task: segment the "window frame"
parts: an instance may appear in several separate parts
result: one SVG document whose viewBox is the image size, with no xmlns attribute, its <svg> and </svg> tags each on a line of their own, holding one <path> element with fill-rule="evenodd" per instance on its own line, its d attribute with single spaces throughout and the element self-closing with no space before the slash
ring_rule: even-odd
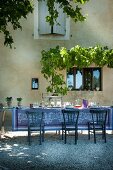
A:
<svg viewBox="0 0 113 170">
<path fill-rule="evenodd" d="M 93 91 L 102 91 L 102 68 L 100 67 L 94 67 L 82 68 L 81 70 L 82 72 L 82 88 L 76 88 L 76 71 L 81 69 L 78 69 L 80 68 L 75 67 L 71 68 L 69 68 L 73 70 L 71 71 L 73 74 L 73 88 L 69 90 L 71 90 L 74 91 L 72 90 L 81 91 L 79 90 L 84 91 L 90 91 L 88 90 Z M 93 71 L 96 71 L 94 70 L 99 70 L 100 76 L 99 81 L 100 87 L 99 85 L 99 90 L 93 88 L 94 83 L 92 82 L 94 82 L 93 79 Z M 90 89 L 86 89 L 85 86 L 85 71 L 90 71 L 91 73 L 91 88 Z M 68 83 L 68 79 L 66 76 L 66 80 Z M 71 70 L 67 71 L 67 75 L 68 77 L 68 72 Z M 68 88 L 68 84 L 67 82 L 67 86 Z"/>
</svg>

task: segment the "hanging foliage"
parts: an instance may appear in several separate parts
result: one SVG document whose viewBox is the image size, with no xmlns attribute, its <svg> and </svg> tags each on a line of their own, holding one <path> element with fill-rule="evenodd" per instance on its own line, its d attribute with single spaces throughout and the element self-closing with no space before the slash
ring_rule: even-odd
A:
<svg viewBox="0 0 113 170">
<path fill-rule="evenodd" d="M 65 85 L 64 87 L 65 83 L 65 82 L 62 74 L 58 73 L 60 74 L 57 73 L 58 70 L 62 70 L 62 68 L 65 68 L 65 64 L 63 67 L 63 59 L 60 54 L 60 50 L 58 46 L 56 48 L 52 49 L 51 49 L 48 51 L 43 50 L 42 53 L 42 60 L 41 58 L 42 69 L 41 71 L 44 76 L 48 81 L 50 85 L 47 88 L 47 92 L 51 92 L 55 93 L 56 92 L 61 94 L 65 94 L 67 90 L 67 88 Z"/>
<path fill-rule="evenodd" d="M 49 13 L 48 17 L 47 15 L 46 18 L 47 22 L 49 22 L 49 24 L 53 26 L 57 19 L 59 14 L 58 10 L 55 7 L 55 6 L 56 3 L 60 5 L 58 6 L 64 10 L 62 11 L 68 15 L 66 16 L 70 16 L 73 20 L 74 22 L 83 21 L 87 18 L 84 15 L 83 17 L 82 11 L 82 7 L 81 9 L 80 4 L 81 6 L 85 4 L 85 3 L 89 1 L 90 0 L 70 0 L 72 1 L 66 0 L 47 0 L 47 4 Z M 37 0 L 40 1 L 44 1 L 42 0 Z M 75 4 L 77 5 L 74 5 Z"/>
<path fill-rule="evenodd" d="M 20 22 L 22 17 L 23 18 L 27 19 L 28 14 L 33 12 L 34 7 L 33 3 L 35 2 L 32 0 L 0 0 L 0 33 L 3 33 L 4 35 L 4 45 L 9 47 L 12 48 L 12 44 L 14 43 L 13 38 L 10 31 L 10 27 L 14 30 L 20 29 L 22 30 L 21 22 Z M 46 0 L 49 13 L 48 17 L 47 15 L 46 17 L 46 21 L 49 22 L 50 25 L 53 26 L 57 19 L 59 14 L 58 10 L 55 7 L 55 3 L 60 5 L 58 6 L 61 8 L 63 8 L 63 12 L 67 14 L 67 16 L 70 16 L 75 22 L 79 21 L 83 21 L 86 19 L 85 16 L 82 15 L 82 8 L 78 6 L 80 5 L 78 4 L 83 4 L 90 0 L 74 0 L 70 1 L 66 0 Z M 39 1 L 46 1 L 44 0 L 36 0 Z M 76 4 L 75 6 L 72 4 Z"/>
<path fill-rule="evenodd" d="M 73 68 L 71 67 L 75 66 L 79 68 L 89 67 L 90 65 L 94 63 L 97 66 L 102 67 L 106 65 L 111 68 L 113 68 L 113 49 L 108 49 L 108 47 L 103 47 L 99 45 L 92 47 L 87 48 L 77 45 L 69 50 L 63 47 L 60 49 L 58 45 L 56 48 L 49 48 L 51 49 L 47 51 L 43 50 L 42 52 L 42 56 L 41 61 L 42 69 L 41 71 L 44 76 L 48 81 L 50 85 L 47 88 L 47 92 L 55 92 L 63 95 L 67 94 L 68 88 L 67 90 L 66 83 L 64 80 L 64 76 L 58 72 L 65 69 Z"/>
<path fill-rule="evenodd" d="M 28 14 L 33 12 L 33 8 L 32 1 L 28 0 L 0 0 L 0 33 L 2 32 L 4 35 L 4 45 L 6 46 L 10 46 L 8 47 L 12 48 L 12 44 L 14 43 L 13 38 L 11 34 L 10 29 L 11 27 L 14 30 L 21 29 L 22 31 L 22 27 L 20 23 L 20 20 L 23 16 L 23 18 L 27 19 L 27 16 Z"/>
</svg>

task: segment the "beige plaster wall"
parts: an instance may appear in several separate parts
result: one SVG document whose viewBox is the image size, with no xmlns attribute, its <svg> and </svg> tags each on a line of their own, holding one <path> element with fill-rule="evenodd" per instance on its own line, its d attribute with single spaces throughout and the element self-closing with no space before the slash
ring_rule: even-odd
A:
<svg viewBox="0 0 113 170">
<path fill-rule="evenodd" d="M 9 96 L 13 96 L 13 105 L 16 105 L 16 97 L 23 97 L 23 102 L 22 100 L 23 105 L 29 105 L 30 103 L 41 102 L 41 98 L 42 92 L 46 91 L 47 82 L 43 77 L 40 72 L 41 68 L 40 62 L 41 56 L 41 52 L 44 48 L 46 50 L 56 47 L 56 45 L 63 46 L 70 49 L 72 47 L 78 44 L 82 46 L 87 46 L 85 47 L 93 46 L 97 44 L 105 45 L 109 46 L 109 48 L 113 48 L 113 17 L 113 1 L 109 0 L 91 0 L 83 7 L 83 14 L 88 13 L 87 21 L 83 22 L 79 22 L 75 24 L 71 19 L 70 30 L 71 28 L 70 36 L 70 40 L 63 41 L 49 40 L 34 40 L 33 34 L 34 32 L 34 15 L 32 14 L 29 15 L 27 20 L 22 19 L 21 21 L 23 29 L 22 30 L 14 31 L 10 27 L 14 40 L 15 44 L 15 49 L 9 49 L 9 47 L 4 47 L 3 42 L 3 36 L 4 35 L 0 34 L 0 102 L 3 102 L 5 105 L 5 97 Z M 87 94 L 79 94 L 79 92 L 69 92 L 68 96 L 64 96 L 64 100 L 75 101 L 79 97 L 87 95 L 90 100 L 94 100 L 100 103 L 105 105 L 112 104 L 113 98 L 113 69 L 110 69 L 106 67 L 103 70 L 103 92 L 95 92 L 92 94 L 90 96 L 88 91 Z M 31 77 L 35 77 L 39 78 L 39 90 L 31 90 Z M 63 75 L 67 76 L 66 75 L 65 70 Z"/>
<path fill-rule="evenodd" d="M 112 39 L 113 31 L 113 21 L 112 23 L 113 15 L 113 1 L 109 0 L 91 0 L 83 6 L 83 14 L 88 15 L 87 18 L 88 19 L 84 22 L 79 22 L 75 24 L 73 23 L 75 22 L 70 23 L 72 24 L 71 29 L 71 43 L 67 45 L 71 48 L 71 45 L 79 44 L 82 46 L 87 46 L 87 47 L 99 44 L 101 44 L 105 46 L 107 45 L 108 46 L 111 48 L 113 48 L 113 37 Z"/>
</svg>

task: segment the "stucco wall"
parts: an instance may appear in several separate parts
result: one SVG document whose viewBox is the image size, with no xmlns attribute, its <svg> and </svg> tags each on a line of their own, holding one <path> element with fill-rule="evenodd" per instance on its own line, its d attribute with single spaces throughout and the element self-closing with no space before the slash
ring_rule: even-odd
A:
<svg viewBox="0 0 113 170">
<path fill-rule="evenodd" d="M 16 31 L 11 30 L 14 40 L 16 49 L 9 49 L 8 47 L 4 47 L 3 42 L 3 36 L 4 35 L 0 34 L 0 102 L 3 102 L 5 105 L 5 97 L 9 96 L 13 96 L 13 105 L 16 105 L 16 97 L 23 97 L 23 102 L 22 100 L 23 105 L 29 105 L 30 103 L 41 102 L 41 96 L 43 91 L 44 93 L 46 88 L 47 82 L 43 77 L 40 72 L 41 68 L 40 62 L 41 56 L 41 52 L 43 49 L 47 50 L 47 49 L 56 47 L 58 45 L 62 47 L 63 46 L 70 49 L 72 47 L 78 44 L 86 47 L 93 46 L 97 44 L 106 45 L 110 48 L 113 48 L 113 37 L 112 39 L 113 33 L 113 1 L 109 0 L 91 0 L 84 6 L 83 10 L 84 14 L 88 14 L 87 21 L 80 23 L 82 22 L 74 23 L 71 19 L 70 26 L 71 31 L 70 34 L 70 40 L 63 41 L 49 40 L 34 40 L 33 34 L 34 32 L 34 15 L 32 14 L 29 15 L 27 20 L 22 19 L 21 21 L 23 29 Z M 97 101 L 101 104 L 107 105 L 112 104 L 113 98 L 113 69 L 110 69 L 106 67 L 103 70 L 103 92 L 94 92 L 93 96 L 91 100 Z M 31 90 L 31 78 L 38 77 L 39 79 L 39 90 Z M 69 92 L 68 96 L 64 96 L 64 100 L 68 100 L 72 101 L 76 99 L 77 96 L 81 96 L 75 92 Z M 64 70 L 64 75 L 66 74 Z M 90 96 L 88 93 L 88 97 Z"/>
</svg>

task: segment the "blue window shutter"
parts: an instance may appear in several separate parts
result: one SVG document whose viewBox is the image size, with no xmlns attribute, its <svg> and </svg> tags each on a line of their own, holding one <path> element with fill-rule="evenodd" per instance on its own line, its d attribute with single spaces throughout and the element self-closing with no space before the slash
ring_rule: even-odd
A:
<svg viewBox="0 0 113 170">
<path fill-rule="evenodd" d="M 67 14 L 63 13 L 63 9 L 61 8 L 59 8 L 59 4 L 55 4 L 55 7 L 59 13 L 59 15 L 57 19 L 57 23 L 54 24 L 53 29 L 53 33 L 64 35 L 66 34 L 66 15 Z M 60 24 L 57 24 L 58 23 Z"/>
<path fill-rule="evenodd" d="M 46 23 L 46 16 L 50 15 L 49 14 L 47 5 L 45 1 L 39 1 L 38 4 L 38 28 L 39 34 L 50 34 L 51 32 L 51 27 L 47 21 Z"/>
</svg>

